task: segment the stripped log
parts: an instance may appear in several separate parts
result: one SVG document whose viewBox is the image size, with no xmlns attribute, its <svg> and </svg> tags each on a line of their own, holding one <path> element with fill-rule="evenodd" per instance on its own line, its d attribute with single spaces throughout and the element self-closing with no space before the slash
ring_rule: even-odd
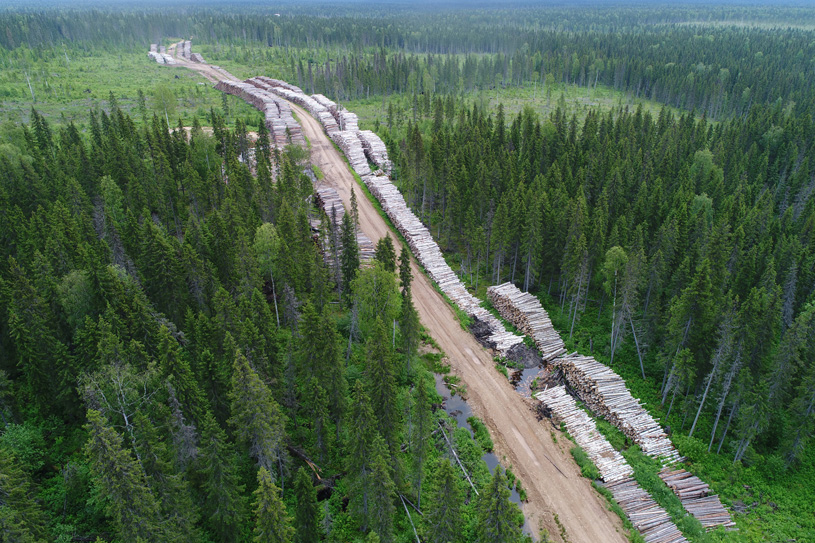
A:
<svg viewBox="0 0 815 543">
<path fill-rule="evenodd" d="M 330 135 L 332 139 L 341 149 L 345 155 L 354 171 L 361 176 L 370 175 L 371 171 L 366 158 L 363 148 L 362 143 L 356 133 L 357 132 L 340 130 Z"/>
<path fill-rule="evenodd" d="M 370 161 L 375 164 L 388 176 L 392 170 L 392 164 L 389 159 L 386 146 L 380 137 L 370 130 L 362 130 L 357 133 L 366 155 Z"/>
<path fill-rule="evenodd" d="M 683 469 L 664 468 L 659 473 L 660 477 L 679 499 L 686 511 L 695 517 L 709 531 L 721 526 L 729 530 L 736 530 L 735 525 L 730 514 L 720 501 L 718 495 L 710 495 L 710 487 L 696 476 Z"/>
</svg>

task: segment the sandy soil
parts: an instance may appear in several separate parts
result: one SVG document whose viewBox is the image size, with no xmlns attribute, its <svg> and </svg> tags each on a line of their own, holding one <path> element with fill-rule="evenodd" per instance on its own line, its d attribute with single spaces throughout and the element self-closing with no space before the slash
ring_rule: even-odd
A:
<svg viewBox="0 0 815 543">
<path fill-rule="evenodd" d="M 467 386 L 469 403 L 477 416 L 486 422 L 495 445 L 495 451 L 504 466 L 511 466 L 527 491 L 528 501 L 523 508 L 530 527 L 536 536 L 540 528 L 547 528 L 553 541 L 565 541 L 561 533 L 572 543 L 623 543 L 627 541 L 619 518 L 608 510 L 604 499 L 591 488 L 589 481 L 583 478 L 564 444 L 565 437 L 556 432 L 560 440 L 556 444 L 551 437 L 552 427 L 548 422 L 538 422 L 530 401 L 517 394 L 506 378 L 494 369 L 493 355 L 485 350 L 470 333 L 462 329 L 452 310 L 413 261 L 414 299 L 422 323 L 450 359 L 452 369 Z M 303 109 L 292 104 L 311 147 L 312 160 L 324 173 L 323 183 L 335 187 L 349 210 L 352 186 L 356 189 L 362 231 L 374 242 L 388 234 L 395 238 L 388 226 L 358 185 L 344 159 L 324 133 L 320 124 Z M 205 65 L 179 60 L 179 65 L 196 70 L 212 82 L 225 77 Z"/>
</svg>

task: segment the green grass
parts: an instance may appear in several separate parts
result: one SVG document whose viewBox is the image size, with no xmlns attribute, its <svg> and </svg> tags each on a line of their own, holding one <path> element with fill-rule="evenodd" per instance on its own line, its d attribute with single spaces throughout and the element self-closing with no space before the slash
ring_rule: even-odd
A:
<svg viewBox="0 0 815 543">
<path fill-rule="evenodd" d="M 0 120 L 27 124 L 32 106 L 54 124 L 63 124 L 72 121 L 83 127 L 86 123 L 88 110 L 98 108 L 107 108 L 109 96 L 113 94 L 122 110 L 132 115 L 135 121 L 141 121 L 137 98 L 139 88 L 144 92 L 149 115 L 164 116 L 164 107 L 159 99 L 161 95 L 170 96 L 166 114 L 174 126 L 180 118 L 185 125 L 190 125 L 194 116 L 204 119 L 212 108 L 221 109 L 222 94 L 200 75 L 183 67 L 159 65 L 147 57 L 147 49 L 139 50 L 94 48 L 64 50 L 60 47 L 42 51 L 36 55 L 24 48 L 1 53 L 4 68 L 0 70 Z M 254 123 L 261 117 L 251 106 L 234 97 L 228 97 L 230 119 L 240 116 Z M 26 75 L 27 73 L 36 100 L 32 101 Z"/>
<path fill-rule="evenodd" d="M 608 111 L 623 107 L 636 108 L 641 105 L 644 112 L 650 112 L 655 118 L 663 107 L 661 103 L 641 98 L 598 84 L 596 88 L 589 89 L 574 85 L 556 84 L 549 95 L 539 84 L 527 83 L 520 87 L 511 87 L 463 93 L 462 97 L 470 103 L 478 103 L 489 111 L 495 113 L 499 104 L 503 104 L 508 122 L 525 107 L 529 107 L 543 119 L 547 119 L 557 108 L 559 104 L 564 107 L 570 117 L 573 113 L 581 121 L 592 110 Z M 347 101 L 344 105 L 359 116 L 360 128 L 373 129 L 377 120 L 382 125 L 387 123 L 388 103 L 392 103 L 397 107 L 409 112 L 412 107 L 412 96 L 395 95 L 388 97 L 378 95 L 363 99 Z M 668 107 L 674 114 L 680 110 Z"/>
<path fill-rule="evenodd" d="M 576 445 L 570 449 L 570 453 L 579 467 L 583 476 L 591 480 L 596 480 L 601 477 L 600 472 L 582 448 Z"/>
<path fill-rule="evenodd" d="M 320 180 L 324 179 L 324 174 L 320 168 L 316 164 L 312 164 L 312 169 L 314 173 L 318 180 Z"/>
</svg>

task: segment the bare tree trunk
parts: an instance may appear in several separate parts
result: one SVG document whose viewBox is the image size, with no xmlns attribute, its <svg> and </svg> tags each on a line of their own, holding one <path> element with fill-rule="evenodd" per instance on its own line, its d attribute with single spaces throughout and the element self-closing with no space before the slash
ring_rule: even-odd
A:
<svg viewBox="0 0 815 543">
<path fill-rule="evenodd" d="M 643 379 L 645 379 L 644 367 L 642 358 L 638 341 L 636 334 L 635 328 L 633 322 L 629 314 L 629 320 L 631 327 L 639 360 Z"/>
</svg>

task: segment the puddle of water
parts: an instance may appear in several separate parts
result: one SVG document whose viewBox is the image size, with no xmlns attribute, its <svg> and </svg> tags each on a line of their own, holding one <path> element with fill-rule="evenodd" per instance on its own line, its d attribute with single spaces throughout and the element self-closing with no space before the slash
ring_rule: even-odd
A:
<svg viewBox="0 0 815 543">
<path fill-rule="evenodd" d="M 531 398 L 532 393 L 531 389 L 533 381 L 537 378 L 545 376 L 546 372 L 543 367 L 533 367 L 514 372 L 511 376 L 512 377 L 511 381 L 517 392 L 526 398 Z"/>
<path fill-rule="evenodd" d="M 473 436 L 472 428 L 467 420 L 472 414 L 472 410 L 465 400 L 459 394 L 453 395 L 444 382 L 442 374 L 434 374 L 436 391 L 442 398 L 443 407 L 446 413 L 455 419 L 459 427 L 466 428 L 469 433 Z M 486 464 L 491 474 L 493 474 L 496 468 L 500 463 L 496 454 L 491 452 L 486 452 L 482 455 L 482 459 Z M 511 491 L 510 500 L 517 505 L 523 510 L 523 505 L 519 494 L 513 486 Z M 524 533 L 532 535 L 531 530 L 525 517 L 523 528 Z M 529 383 L 537 374 L 540 368 L 534 368 L 531 370 L 524 370 L 524 372 L 531 371 L 535 372 L 529 378 Z"/>
</svg>

